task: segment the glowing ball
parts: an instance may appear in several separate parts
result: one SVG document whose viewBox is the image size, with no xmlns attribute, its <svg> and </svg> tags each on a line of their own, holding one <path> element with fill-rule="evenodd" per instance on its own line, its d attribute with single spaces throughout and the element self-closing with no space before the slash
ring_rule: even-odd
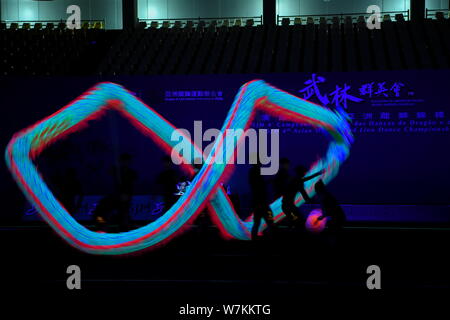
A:
<svg viewBox="0 0 450 320">
<path fill-rule="evenodd" d="M 323 217 L 322 210 L 320 209 L 315 209 L 309 214 L 305 224 L 306 229 L 310 232 L 315 233 L 319 233 L 323 231 L 325 229 L 328 217 Z"/>
</svg>

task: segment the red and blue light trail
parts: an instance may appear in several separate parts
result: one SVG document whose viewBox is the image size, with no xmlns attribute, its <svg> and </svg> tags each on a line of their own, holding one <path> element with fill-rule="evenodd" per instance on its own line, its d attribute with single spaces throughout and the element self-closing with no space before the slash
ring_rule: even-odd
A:
<svg viewBox="0 0 450 320">
<path fill-rule="evenodd" d="M 46 147 L 69 134 L 82 129 L 91 120 L 98 119 L 107 109 L 114 109 L 130 120 L 134 126 L 157 143 L 170 154 L 177 142 L 170 138 L 176 128 L 154 110 L 149 107 L 120 85 L 109 83 L 99 84 L 71 103 L 47 118 L 16 134 L 9 143 L 6 152 L 6 160 L 11 173 L 29 201 L 35 206 L 44 220 L 64 239 L 73 246 L 87 253 L 116 255 L 134 252 L 159 245 L 177 235 L 189 225 L 206 206 L 224 237 L 250 241 L 253 222 L 252 217 L 244 221 L 239 217 L 221 184 L 226 182 L 228 176 L 234 165 L 229 161 L 213 161 L 218 154 L 232 157 L 242 139 L 238 139 L 238 143 L 226 143 L 227 129 L 247 129 L 251 124 L 255 113 L 259 111 L 286 118 L 294 122 L 306 124 L 323 131 L 330 139 L 326 154 L 312 165 L 308 173 L 320 171 L 324 172 L 320 178 L 326 183 L 330 182 L 338 173 L 340 165 L 348 157 L 353 138 L 346 113 L 341 109 L 331 110 L 294 96 L 272 86 L 261 80 L 256 80 L 244 84 L 237 94 L 221 130 L 224 134 L 216 141 L 202 168 L 196 176 L 187 192 L 162 216 L 152 223 L 131 231 L 119 233 L 98 233 L 88 229 L 76 221 L 52 193 L 37 169 L 33 162 Z M 192 159 L 185 159 L 184 167 L 188 172 L 193 173 L 193 159 L 204 156 L 191 140 L 194 151 L 191 155 Z M 271 204 L 275 222 L 281 221 L 284 217 L 280 197 Z M 315 194 L 313 186 L 317 179 L 305 182 L 305 189 L 311 197 Z M 296 197 L 296 205 L 300 206 L 305 202 L 299 192 Z M 267 226 L 261 225 L 260 232 Z"/>
</svg>

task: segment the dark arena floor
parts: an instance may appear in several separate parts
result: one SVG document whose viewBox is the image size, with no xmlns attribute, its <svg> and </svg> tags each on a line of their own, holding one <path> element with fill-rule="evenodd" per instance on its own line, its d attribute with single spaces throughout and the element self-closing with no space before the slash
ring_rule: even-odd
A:
<svg viewBox="0 0 450 320">
<path fill-rule="evenodd" d="M 190 303 L 196 305 L 218 305 L 238 303 L 271 305 L 271 314 L 277 319 L 276 315 L 301 315 L 303 306 L 298 304 L 302 299 L 335 301 L 358 298 L 372 303 L 376 297 L 395 297 L 408 295 L 423 296 L 448 293 L 450 286 L 450 263 L 447 257 L 450 228 L 446 227 L 359 225 L 347 226 L 338 236 L 326 234 L 319 235 L 299 234 L 296 230 L 281 226 L 276 233 L 257 241 L 223 241 L 215 227 L 201 227 L 195 226 L 163 247 L 135 255 L 119 256 L 99 256 L 89 255 L 72 248 L 43 225 L 3 227 L 0 232 L 1 241 L 8 244 L 2 255 L 8 259 L 2 263 L 11 286 L 9 292 L 40 296 L 45 292 L 45 300 L 53 297 L 82 298 L 92 302 L 102 298 L 106 301 L 135 301 L 143 298 L 151 308 L 175 317 L 180 307 Z M 73 264 L 80 266 L 82 273 L 82 290 L 69 291 L 66 286 L 66 268 Z M 367 289 L 367 267 L 374 264 L 381 268 L 381 291 Z"/>
</svg>

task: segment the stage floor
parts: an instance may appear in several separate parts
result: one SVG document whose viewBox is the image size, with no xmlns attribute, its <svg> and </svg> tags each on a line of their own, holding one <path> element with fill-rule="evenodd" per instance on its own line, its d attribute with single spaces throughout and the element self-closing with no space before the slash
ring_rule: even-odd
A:
<svg viewBox="0 0 450 320">
<path fill-rule="evenodd" d="M 45 296 L 72 296 L 80 293 L 66 289 L 66 267 L 74 264 L 80 266 L 82 274 L 82 297 L 145 297 L 154 308 L 168 308 L 173 311 L 180 305 L 188 303 L 218 304 L 231 303 L 249 303 L 279 305 L 278 312 L 295 312 L 296 305 L 289 302 L 313 295 L 321 296 L 353 293 L 364 296 L 374 293 L 366 287 L 367 267 L 374 264 L 381 268 L 381 289 L 384 293 L 409 292 L 450 292 L 450 263 L 448 259 L 450 228 L 382 226 L 356 226 L 346 227 L 338 238 L 330 236 L 300 235 L 297 231 L 283 227 L 271 238 L 253 242 L 247 241 L 223 240 L 215 227 L 194 227 L 163 247 L 136 255 L 120 256 L 96 256 L 84 254 L 69 246 L 46 226 L 13 226 L 0 228 L 0 238 L 3 244 L 2 274 L 6 276 L 8 292 L 17 292 L 21 297 L 45 292 Z"/>
</svg>

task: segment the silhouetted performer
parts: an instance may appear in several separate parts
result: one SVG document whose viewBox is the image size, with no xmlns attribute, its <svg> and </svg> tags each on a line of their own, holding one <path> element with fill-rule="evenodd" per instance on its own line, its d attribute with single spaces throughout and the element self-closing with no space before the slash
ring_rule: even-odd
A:
<svg viewBox="0 0 450 320">
<path fill-rule="evenodd" d="M 285 158 L 281 158 L 280 161 L 280 166 L 279 170 L 275 176 L 273 183 L 275 198 L 279 198 L 280 197 L 285 193 L 290 177 L 289 171 L 290 167 L 290 163 L 289 159 Z"/>
<path fill-rule="evenodd" d="M 198 215 L 197 220 L 196 218 L 196 223 L 199 228 L 198 227 L 198 232 L 202 233 L 206 233 L 207 232 L 207 228 L 211 225 L 211 221 L 210 216 L 208 213 L 208 209 L 205 207 Z M 185 184 L 184 188 L 179 192 L 184 194 L 190 187 L 190 185 L 195 178 L 199 173 L 201 170 L 203 166 L 203 162 L 204 161 L 199 158 L 195 158 L 194 160 L 193 167 L 193 174 L 191 178 L 189 179 L 185 178 Z"/>
<path fill-rule="evenodd" d="M 200 171 L 203 165 L 203 163 L 199 163 L 199 159 L 197 157 L 194 161 L 193 166 L 193 174 L 188 177 L 185 175 L 182 176 L 180 180 L 176 185 L 177 192 L 174 194 L 177 196 L 181 196 L 185 194 L 188 190 L 192 182 Z"/>
<path fill-rule="evenodd" d="M 81 205 L 82 187 L 80 182 L 77 176 L 77 172 L 75 168 L 68 168 L 57 183 L 58 193 L 58 198 L 70 214 L 75 215 L 77 211 Z"/>
<path fill-rule="evenodd" d="M 261 174 L 261 164 L 257 163 L 250 168 L 249 173 L 249 183 L 251 191 L 252 201 L 253 217 L 254 223 L 252 228 L 251 235 L 253 240 L 257 239 L 259 227 L 263 217 L 268 226 L 269 230 L 273 227 L 273 218 L 271 210 L 269 206 L 267 187 L 266 182 L 264 178 Z"/>
<path fill-rule="evenodd" d="M 135 181 L 137 180 L 137 174 L 135 170 L 131 168 L 132 155 L 126 153 L 121 155 L 119 167 L 115 167 L 116 188 L 119 192 L 120 196 L 118 212 L 119 220 L 119 224 L 121 231 L 129 231 L 129 223 L 130 219 L 129 214 L 129 210 L 131 203 Z"/>
<path fill-rule="evenodd" d="M 177 185 L 179 178 L 177 172 L 173 166 L 172 161 L 170 156 L 164 156 L 163 159 L 163 170 L 158 176 L 156 182 L 160 187 L 161 195 L 163 196 L 164 206 L 164 210 L 166 211 L 177 201 L 177 197 L 175 194 Z"/>
<path fill-rule="evenodd" d="M 307 171 L 306 167 L 300 165 L 296 167 L 294 178 L 290 179 L 284 192 L 282 200 L 282 209 L 291 224 L 295 221 L 301 218 L 301 223 L 303 223 L 304 218 L 300 215 L 298 207 L 295 204 L 295 197 L 298 192 L 301 193 L 306 203 L 309 203 L 311 200 L 306 191 L 304 187 L 304 182 L 314 178 L 322 174 L 322 172 L 318 172 L 310 176 L 305 177 Z"/>
<path fill-rule="evenodd" d="M 336 199 L 328 190 L 322 180 L 319 180 L 315 185 L 315 190 L 320 202 L 322 209 L 322 213 L 323 217 L 327 217 L 327 226 L 330 231 L 336 231 L 341 229 L 346 220 L 345 214 L 343 210 L 339 204 Z"/>
<path fill-rule="evenodd" d="M 131 155 L 125 153 L 121 155 L 119 166 L 115 166 L 112 171 L 114 179 L 114 192 L 102 199 L 96 208 L 94 215 L 98 224 L 103 224 L 107 221 L 107 216 L 116 208 L 118 215 L 119 230 L 123 232 L 129 230 L 129 210 L 132 198 L 134 184 L 137 178 L 137 174 L 131 167 Z"/>
</svg>

